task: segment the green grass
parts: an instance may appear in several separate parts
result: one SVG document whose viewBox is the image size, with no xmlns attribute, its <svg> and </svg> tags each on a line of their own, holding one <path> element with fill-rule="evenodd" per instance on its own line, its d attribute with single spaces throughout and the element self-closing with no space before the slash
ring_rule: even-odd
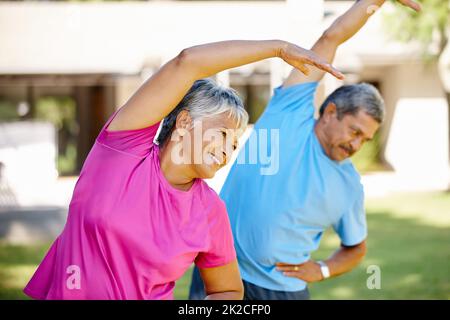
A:
<svg viewBox="0 0 450 320">
<path fill-rule="evenodd" d="M 420 194 L 400 195 L 382 199 L 367 201 L 369 231 L 368 242 L 368 253 L 362 264 L 350 273 L 311 286 L 311 293 L 314 299 L 450 299 L 450 193 L 443 194 Z M 320 250 L 312 256 L 317 259 L 326 258 L 336 247 L 340 242 L 334 234 L 327 233 Z M 381 270 L 381 289 L 369 290 L 365 284 L 369 275 L 366 270 L 369 265 L 378 265 Z"/>
<path fill-rule="evenodd" d="M 369 228 L 368 253 L 363 263 L 348 274 L 311 285 L 310 290 L 313 299 L 450 299 L 450 193 L 431 193 L 427 194 L 404 194 L 366 201 Z M 30 246 L 17 246 L 0 244 L 0 299 L 25 299 L 22 289 L 45 254 L 50 244 Z M 326 232 L 320 249 L 312 255 L 316 259 L 324 259 L 338 247 L 339 239 L 331 232 Z M 381 289 L 369 290 L 366 285 L 368 275 L 366 271 L 369 265 L 378 265 L 381 269 Z M 191 270 L 178 281 L 175 291 L 175 299 L 187 299 Z"/>
</svg>

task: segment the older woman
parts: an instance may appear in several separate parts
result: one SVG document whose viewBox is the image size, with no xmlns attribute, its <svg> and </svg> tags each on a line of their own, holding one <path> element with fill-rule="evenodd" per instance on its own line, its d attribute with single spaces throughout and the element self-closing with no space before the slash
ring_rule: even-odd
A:
<svg viewBox="0 0 450 320">
<path fill-rule="evenodd" d="M 216 171 L 225 165 L 236 145 L 240 130 L 246 126 L 248 117 L 239 98 L 233 90 L 220 87 L 210 80 L 201 80 L 223 70 L 272 57 L 279 57 L 303 72 L 309 72 L 305 64 L 313 65 L 340 77 L 339 72 L 310 52 L 287 42 L 273 40 L 269 41 L 228 41 L 203 45 L 186 49 L 166 64 L 147 81 L 139 89 L 108 121 L 100 133 L 85 162 L 74 191 L 65 228 L 52 246 L 24 291 L 29 296 L 39 299 L 172 299 L 175 281 L 180 278 L 193 262 L 200 268 L 209 299 L 242 299 L 243 293 L 226 208 L 218 196 L 201 178 L 212 178 Z M 154 141 L 160 121 L 165 118 L 156 144 Z"/>
</svg>

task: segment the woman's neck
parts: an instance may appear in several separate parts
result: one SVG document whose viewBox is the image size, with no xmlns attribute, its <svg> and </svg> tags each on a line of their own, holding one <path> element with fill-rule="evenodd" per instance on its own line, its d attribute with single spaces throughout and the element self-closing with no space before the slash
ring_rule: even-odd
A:
<svg viewBox="0 0 450 320">
<path fill-rule="evenodd" d="M 171 153 L 170 142 L 165 146 L 160 149 L 159 155 L 160 167 L 165 178 L 174 188 L 184 191 L 188 191 L 194 183 L 195 179 L 191 173 L 188 165 L 184 164 L 177 164 L 172 161 L 171 157 Z"/>
</svg>

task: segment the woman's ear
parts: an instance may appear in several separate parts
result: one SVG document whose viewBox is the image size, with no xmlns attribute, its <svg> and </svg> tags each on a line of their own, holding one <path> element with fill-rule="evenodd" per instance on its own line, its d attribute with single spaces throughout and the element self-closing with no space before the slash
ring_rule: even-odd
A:
<svg viewBox="0 0 450 320">
<path fill-rule="evenodd" d="M 175 126 L 175 128 L 180 136 L 184 136 L 184 135 L 192 126 L 192 119 L 188 111 L 186 110 L 182 110 L 177 116 Z"/>
</svg>

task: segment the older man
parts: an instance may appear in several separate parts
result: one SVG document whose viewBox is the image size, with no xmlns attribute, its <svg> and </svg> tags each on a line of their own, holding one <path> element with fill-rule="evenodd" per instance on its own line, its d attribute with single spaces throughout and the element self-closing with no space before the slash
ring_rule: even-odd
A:
<svg viewBox="0 0 450 320">
<path fill-rule="evenodd" d="M 252 134 L 257 135 L 260 129 L 279 130 L 279 142 L 267 141 L 268 149 L 274 152 L 279 149 L 279 171 L 270 175 L 261 175 L 262 164 L 234 164 L 222 189 L 221 196 L 225 202 L 229 213 L 240 270 L 244 282 L 245 298 L 250 300 L 269 299 L 309 299 L 307 284 L 348 272 L 362 260 L 366 252 L 367 229 L 364 208 L 364 194 L 359 175 L 349 159 L 367 141 L 372 139 L 383 120 L 384 110 L 383 100 L 377 90 L 369 84 L 361 84 L 342 86 L 328 96 L 320 108 L 318 120 L 314 119 L 313 99 L 318 83 L 325 73 L 313 69 L 307 77 L 294 69 L 281 87 L 277 88 L 264 113 L 256 123 Z M 357 2 L 328 28 L 311 49 L 331 63 L 339 46 L 357 32 L 366 22 L 372 13 L 386 1 L 377 0 L 363 0 Z M 341 247 L 325 261 L 313 261 L 310 256 L 319 246 L 324 231 L 329 227 L 333 228 L 341 239 Z M 201 278 L 195 269 L 190 294 L 191 300 L 204 297 Z M 399 2 L 416 10 L 420 9 L 416 3 L 404 0 Z M 248 142 L 241 152 L 251 153 Z"/>
</svg>

